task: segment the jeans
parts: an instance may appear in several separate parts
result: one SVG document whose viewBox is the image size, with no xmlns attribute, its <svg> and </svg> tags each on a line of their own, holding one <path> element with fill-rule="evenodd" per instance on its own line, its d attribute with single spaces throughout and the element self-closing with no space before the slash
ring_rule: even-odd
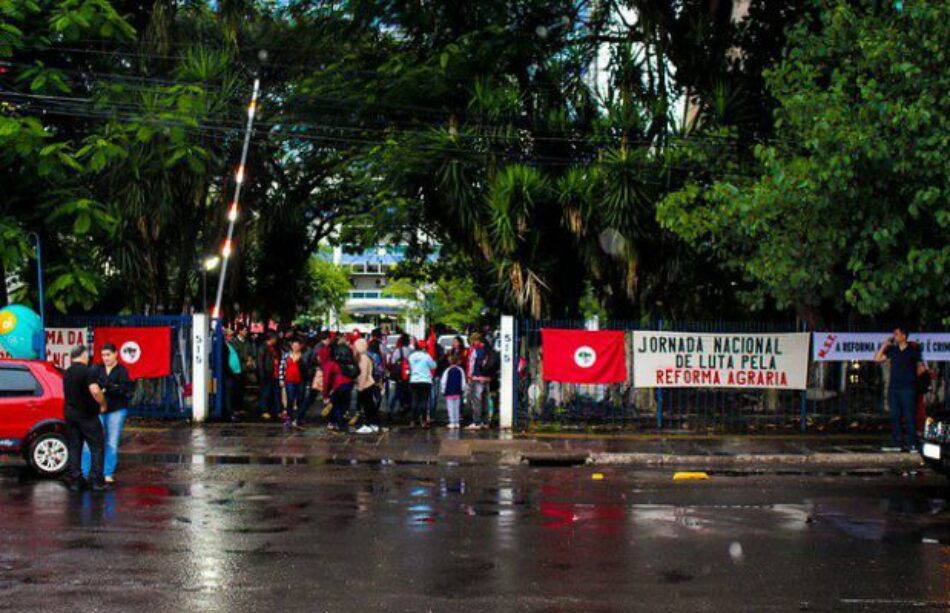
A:
<svg viewBox="0 0 950 613">
<path fill-rule="evenodd" d="M 91 453 L 87 450 L 86 454 L 90 455 L 89 461 L 91 466 L 86 470 L 93 484 L 100 484 L 103 480 L 104 440 L 102 424 L 99 418 L 95 416 L 77 417 L 67 415 L 66 419 L 67 429 L 68 465 L 66 476 L 69 481 L 77 481 L 83 476 L 82 462 L 84 458 L 84 446 L 88 445 Z"/>
<path fill-rule="evenodd" d="M 461 396 L 446 396 L 445 398 L 449 419 L 449 424 L 457 426 L 460 422 L 460 416 Z"/>
<path fill-rule="evenodd" d="M 413 419 L 417 420 L 421 424 L 427 422 L 429 418 L 429 400 L 431 393 L 431 383 L 411 383 Z"/>
<path fill-rule="evenodd" d="M 333 391 L 331 395 L 332 415 L 339 430 L 345 432 L 348 428 L 348 424 L 345 416 L 350 406 L 353 385 L 351 383 L 342 385 Z"/>
<path fill-rule="evenodd" d="M 489 382 L 485 381 L 473 381 L 470 390 L 470 406 L 472 413 L 472 419 L 474 424 L 479 425 L 483 424 L 483 410 L 488 410 L 489 394 Z"/>
<path fill-rule="evenodd" d="M 127 409 L 121 409 L 100 415 L 99 419 L 103 427 L 105 440 L 103 473 L 103 477 L 113 477 L 118 463 L 118 450 L 122 432 L 127 415 Z M 85 478 L 91 473 L 91 456 L 88 445 L 84 445 L 82 455 L 82 472 Z"/>
<path fill-rule="evenodd" d="M 917 438 L 915 418 L 916 406 L 916 391 L 912 389 L 888 389 L 888 402 L 890 413 L 892 429 L 891 436 L 891 443 L 893 447 L 901 447 L 901 430 L 903 421 L 906 447 L 914 449 L 917 445 Z"/>
<path fill-rule="evenodd" d="M 260 385 L 259 407 L 261 414 L 268 413 L 273 414 L 279 412 L 278 410 L 281 406 L 280 395 L 280 389 L 277 380 L 271 379 L 262 379 Z"/>
<path fill-rule="evenodd" d="M 300 411 L 304 401 L 304 397 L 306 389 L 303 384 L 287 383 L 285 387 L 287 402 L 285 409 L 291 419 L 296 418 Z"/>
</svg>

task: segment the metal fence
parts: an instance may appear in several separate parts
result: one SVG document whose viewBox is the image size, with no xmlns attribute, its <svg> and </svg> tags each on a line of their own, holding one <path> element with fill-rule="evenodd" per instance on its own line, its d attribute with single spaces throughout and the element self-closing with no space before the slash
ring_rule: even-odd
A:
<svg viewBox="0 0 950 613">
<path fill-rule="evenodd" d="M 846 432 L 879 431 L 887 428 L 889 423 L 883 365 L 864 362 L 809 362 L 808 390 L 697 388 L 633 388 L 633 331 L 640 330 L 716 333 L 782 333 L 807 331 L 793 323 L 655 321 L 651 322 L 611 321 L 599 326 L 601 330 L 625 330 L 628 375 L 626 383 L 613 385 L 585 385 L 545 382 L 541 375 L 541 328 L 584 329 L 584 321 L 518 321 L 517 340 L 519 360 L 523 360 L 517 384 L 516 427 L 523 428 L 546 424 L 613 425 L 653 431 L 727 431 L 751 433 L 788 432 Z M 925 400 L 929 408 L 947 405 L 948 364 L 934 362 L 930 367 L 938 373 Z"/>
<path fill-rule="evenodd" d="M 55 315 L 48 317 L 47 327 L 93 328 L 99 326 L 122 327 L 168 327 L 172 329 L 171 356 L 172 374 L 166 377 L 151 379 L 139 379 L 135 381 L 135 388 L 129 409 L 130 415 L 154 419 L 190 419 L 192 410 L 185 402 L 186 383 L 190 381 L 191 355 L 190 343 L 192 320 L 191 316 L 148 316 L 128 315 L 106 316 L 78 315 Z"/>
</svg>

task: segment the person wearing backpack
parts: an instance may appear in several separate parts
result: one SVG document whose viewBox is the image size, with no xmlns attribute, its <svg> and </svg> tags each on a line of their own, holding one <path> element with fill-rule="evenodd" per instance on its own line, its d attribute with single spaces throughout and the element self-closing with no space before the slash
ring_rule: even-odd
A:
<svg viewBox="0 0 950 613">
<path fill-rule="evenodd" d="M 426 350 L 426 345 L 424 341 L 420 341 L 415 350 L 409 356 L 410 374 L 410 384 L 412 399 L 413 419 L 418 421 L 424 429 L 430 428 L 429 413 L 429 403 L 433 379 L 433 372 L 436 368 L 437 364 Z"/>
<path fill-rule="evenodd" d="M 483 417 L 488 411 L 491 378 L 485 370 L 485 361 L 489 350 L 483 342 L 480 334 L 476 333 L 471 336 L 471 346 L 469 350 L 467 372 L 469 381 L 471 382 L 469 400 L 472 417 L 472 423 L 465 429 L 474 430 L 487 428 L 487 424 L 483 421 Z"/>
<path fill-rule="evenodd" d="M 328 398 L 335 426 L 339 431 L 344 432 L 348 430 L 348 423 L 345 416 L 350 404 L 354 380 L 359 374 L 352 352 L 343 338 L 333 345 L 324 370 L 324 397 Z"/>
<path fill-rule="evenodd" d="M 390 378 L 395 384 L 395 394 L 391 395 L 389 401 L 390 414 L 394 413 L 397 401 L 403 414 L 410 409 L 410 396 L 409 377 L 410 373 L 409 362 L 412 342 L 409 335 L 402 333 L 399 338 L 395 349 L 390 356 L 389 363 Z"/>
<path fill-rule="evenodd" d="M 233 330 L 225 329 L 225 341 L 227 352 L 227 362 L 223 406 L 221 420 L 231 422 L 236 421 L 234 408 L 235 404 L 235 395 L 240 388 L 239 381 L 242 374 L 242 365 L 240 356 L 235 346 L 234 335 Z M 236 400 L 239 404 L 240 399 Z"/>
<path fill-rule="evenodd" d="M 365 339 L 361 338 L 354 343 L 354 347 L 357 357 L 359 372 L 356 382 L 358 409 L 363 416 L 364 423 L 355 433 L 360 434 L 372 434 L 378 432 L 378 406 L 376 402 L 377 383 L 374 377 L 374 361 L 369 355 L 369 344 Z"/>
<path fill-rule="evenodd" d="M 388 372 L 385 359 L 383 353 L 381 341 L 377 338 L 369 342 L 369 349 L 367 353 L 373 363 L 373 378 L 376 383 L 374 391 L 374 398 L 375 412 L 377 421 L 374 425 L 378 428 L 380 426 L 379 419 L 379 413 L 382 402 L 383 391 Z"/>
</svg>

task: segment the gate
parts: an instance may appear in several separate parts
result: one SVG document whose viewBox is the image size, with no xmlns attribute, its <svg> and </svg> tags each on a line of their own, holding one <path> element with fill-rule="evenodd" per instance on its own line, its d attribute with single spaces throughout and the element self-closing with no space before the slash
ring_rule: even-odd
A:
<svg viewBox="0 0 950 613">
<path fill-rule="evenodd" d="M 862 362 L 825 363 L 809 361 L 808 390 L 700 388 L 633 388 L 633 330 L 717 333 L 782 333 L 807 331 L 794 323 L 738 322 L 715 321 L 701 322 L 655 320 L 651 322 L 611 321 L 598 327 L 604 330 L 624 330 L 628 375 L 625 383 L 613 385 L 586 385 L 546 382 L 541 377 L 541 328 L 584 329 L 585 323 L 577 320 L 561 321 L 522 320 L 518 324 L 518 353 L 522 364 L 517 381 L 516 428 L 558 425 L 589 425 L 627 427 L 638 430 L 663 431 L 723 431 L 766 434 L 772 432 L 876 432 L 889 428 L 885 378 L 881 364 Z M 948 363 L 932 363 L 931 367 L 939 374 L 926 398 L 928 407 L 947 406 Z"/>
<path fill-rule="evenodd" d="M 152 419 L 173 419 L 182 420 L 191 418 L 191 408 L 186 401 L 186 390 L 190 390 L 191 373 L 191 334 L 192 316 L 146 316 L 130 315 L 108 316 L 82 315 L 49 315 L 47 319 L 47 327 L 93 328 L 98 326 L 121 327 L 170 327 L 172 336 L 171 348 L 171 375 L 160 378 L 134 380 L 134 391 L 129 409 L 130 415 Z"/>
</svg>

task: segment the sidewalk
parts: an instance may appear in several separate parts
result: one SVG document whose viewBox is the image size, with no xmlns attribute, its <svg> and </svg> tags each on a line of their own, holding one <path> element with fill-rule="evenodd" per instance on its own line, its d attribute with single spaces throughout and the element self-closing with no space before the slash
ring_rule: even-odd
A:
<svg viewBox="0 0 950 613">
<path fill-rule="evenodd" d="M 880 452 L 881 438 L 833 435 L 735 436 L 663 435 L 501 434 L 497 432 L 451 432 L 442 428 L 426 431 L 398 428 L 376 435 L 339 435 L 317 427 L 300 430 L 286 430 L 276 424 L 208 424 L 200 426 L 179 424 L 129 426 L 122 444 L 123 455 L 151 456 L 155 461 L 218 463 L 437 463 L 530 465 L 534 466 L 582 464 L 688 468 L 706 470 L 816 471 L 825 470 L 910 470 L 923 465 L 918 454 Z"/>
</svg>

